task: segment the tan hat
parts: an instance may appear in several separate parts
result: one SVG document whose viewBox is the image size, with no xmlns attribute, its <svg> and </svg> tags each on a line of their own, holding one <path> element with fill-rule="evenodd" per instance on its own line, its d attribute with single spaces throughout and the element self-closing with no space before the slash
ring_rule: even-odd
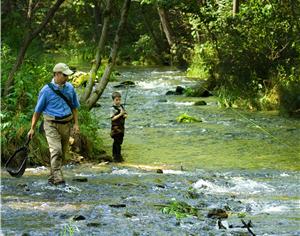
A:
<svg viewBox="0 0 300 236">
<path fill-rule="evenodd" d="M 64 63 L 59 63 L 55 65 L 53 69 L 53 72 L 61 72 L 66 75 L 70 75 L 74 73 L 72 70 L 70 70 L 68 66 Z"/>
</svg>

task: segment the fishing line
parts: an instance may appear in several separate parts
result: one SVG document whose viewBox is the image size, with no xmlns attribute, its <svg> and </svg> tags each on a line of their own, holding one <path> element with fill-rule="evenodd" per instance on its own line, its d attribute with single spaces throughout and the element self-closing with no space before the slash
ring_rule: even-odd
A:
<svg viewBox="0 0 300 236">
<path fill-rule="evenodd" d="M 256 123 L 239 112 L 232 108 L 229 108 L 241 117 L 250 123 L 252 123 L 254 126 L 262 131 L 267 134 L 272 138 L 277 141 L 277 142 L 286 146 L 291 150 L 296 153 L 299 154 L 299 151 L 298 151 L 292 146 L 293 145 L 282 141 L 278 138 L 272 134 L 267 130 Z"/>
<path fill-rule="evenodd" d="M 267 134 L 272 138 L 277 141 L 277 142 L 286 146 L 292 151 L 298 154 L 300 153 L 300 151 L 294 148 L 293 145 L 282 141 L 278 138 L 272 134 L 264 128 L 259 125 L 242 114 L 234 109 L 234 108 L 229 107 L 229 108 L 241 117 L 250 123 L 251 123 L 256 127 L 262 131 Z M 212 92 L 205 88 L 208 92 L 210 92 L 213 96 L 217 97 L 214 92 Z"/>
</svg>

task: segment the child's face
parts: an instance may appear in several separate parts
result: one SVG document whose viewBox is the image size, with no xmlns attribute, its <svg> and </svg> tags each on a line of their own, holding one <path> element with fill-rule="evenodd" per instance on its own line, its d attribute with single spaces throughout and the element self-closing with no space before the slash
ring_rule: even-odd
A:
<svg viewBox="0 0 300 236">
<path fill-rule="evenodd" d="M 115 97 L 113 101 L 115 105 L 120 105 L 121 103 L 121 97 Z"/>
</svg>

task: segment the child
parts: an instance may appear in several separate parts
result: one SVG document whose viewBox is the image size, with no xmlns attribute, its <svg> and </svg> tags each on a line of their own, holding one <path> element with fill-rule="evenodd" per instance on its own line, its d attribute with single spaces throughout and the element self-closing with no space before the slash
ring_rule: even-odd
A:
<svg viewBox="0 0 300 236">
<path fill-rule="evenodd" d="M 113 160 L 116 162 L 120 162 L 124 161 L 124 160 L 121 154 L 121 146 L 123 142 L 123 140 L 125 129 L 125 120 L 127 117 L 127 113 L 124 108 L 121 104 L 121 94 L 118 92 L 114 92 L 112 93 L 113 105 L 111 109 L 111 136 L 114 140 L 113 145 Z"/>
</svg>

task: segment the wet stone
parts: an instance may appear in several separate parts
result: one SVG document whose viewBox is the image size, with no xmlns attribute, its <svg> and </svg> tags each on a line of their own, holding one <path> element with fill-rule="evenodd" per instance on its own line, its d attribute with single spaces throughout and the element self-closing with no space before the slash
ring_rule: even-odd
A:
<svg viewBox="0 0 300 236">
<path fill-rule="evenodd" d="M 60 215 L 59 219 L 60 218 L 61 219 L 68 219 L 70 217 L 68 216 L 69 215 L 64 214 Z"/>
<path fill-rule="evenodd" d="M 101 225 L 101 223 L 97 222 L 91 222 L 86 225 L 89 227 L 100 227 Z"/>
<path fill-rule="evenodd" d="M 156 173 L 158 173 L 163 174 L 163 170 L 161 169 L 157 169 Z"/>
<path fill-rule="evenodd" d="M 154 185 L 159 188 L 166 188 L 166 186 L 159 184 Z"/>
<path fill-rule="evenodd" d="M 207 217 L 210 218 L 218 218 L 216 219 L 228 218 L 228 214 L 225 210 L 221 209 L 212 209 L 208 212 Z"/>
<path fill-rule="evenodd" d="M 108 206 L 115 208 L 122 208 L 126 207 L 126 204 L 111 204 Z"/>
<path fill-rule="evenodd" d="M 83 216 L 81 215 L 77 215 L 73 217 L 74 222 L 75 221 L 79 221 L 87 219 Z"/>
<path fill-rule="evenodd" d="M 132 217 L 137 215 L 138 214 L 127 212 L 126 213 L 125 211 L 124 216 L 128 218 L 132 218 Z"/>
<path fill-rule="evenodd" d="M 194 103 L 195 106 L 204 106 L 208 104 L 204 101 L 202 100 L 201 100 Z"/>
<path fill-rule="evenodd" d="M 79 178 L 73 178 L 72 181 L 79 182 L 88 182 L 88 179 L 85 177 L 81 177 Z"/>
</svg>

